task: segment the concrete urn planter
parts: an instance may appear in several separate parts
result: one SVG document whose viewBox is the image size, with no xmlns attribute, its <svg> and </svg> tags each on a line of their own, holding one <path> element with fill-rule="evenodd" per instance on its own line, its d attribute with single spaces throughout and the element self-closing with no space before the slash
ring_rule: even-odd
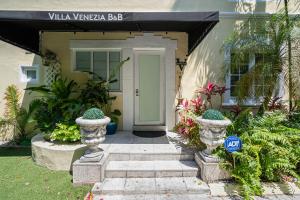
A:
<svg viewBox="0 0 300 200">
<path fill-rule="evenodd" d="M 219 160 L 218 158 L 212 155 L 212 151 L 224 143 L 224 139 L 226 135 L 226 127 L 231 124 L 231 121 L 227 119 L 222 120 L 218 120 L 204 119 L 203 120 L 202 116 L 196 118 L 197 121 L 200 125 L 199 135 L 200 133 L 200 139 L 207 147 L 206 149 L 200 152 L 200 154 L 205 161 L 208 162 L 218 162 Z"/>
<path fill-rule="evenodd" d="M 109 122 L 110 122 L 110 118 L 109 117 L 105 117 L 102 119 L 84 119 L 80 117 L 76 119 L 76 123 L 80 126 L 81 138 L 81 142 L 86 145 L 88 146 L 88 148 L 84 155 L 80 158 L 80 162 L 99 162 L 103 156 L 103 149 L 99 148 L 98 145 L 104 142 L 106 133 L 106 127 Z"/>
</svg>

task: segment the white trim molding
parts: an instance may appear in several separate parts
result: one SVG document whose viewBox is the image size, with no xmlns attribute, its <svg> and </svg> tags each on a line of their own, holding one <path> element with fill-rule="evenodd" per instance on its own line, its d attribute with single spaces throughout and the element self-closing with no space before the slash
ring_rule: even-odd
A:
<svg viewBox="0 0 300 200">
<path fill-rule="evenodd" d="M 33 64 L 35 65 L 20 65 L 20 81 L 24 83 L 34 84 L 38 84 L 40 81 L 40 72 L 39 68 L 40 68 L 38 64 Z M 27 77 L 27 70 L 34 70 L 36 73 L 36 79 L 31 79 Z"/>
<path fill-rule="evenodd" d="M 132 131 L 134 124 L 134 97 L 135 93 L 134 82 L 134 50 L 144 49 L 143 50 L 161 49 L 165 52 L 164 61 L 165 65 L 164 69 L 165 79 L 165 123 L 167 130 L 171 130 L 175 125 L 175 101 L 176 97 L 175 82 L 175 51 L 177 48 L 177 40 L 173 40 L 168 38 L 164 38 L 161 36 L 156 36 L 152 33 L 145 33 L 141 36 L 136 36 L 133 38 L 129 38 L 125 40 L 70 40 L 70 50 L 81 48 L 79 49 L 106 49 L 104 48 L 113 49 L 121 49 L 121 55 L 123 60 L 129 57 L 131 59 L 127 62 L 126 62 L 122 68 L 123 102 L 123 130 Z"/>
</svg>

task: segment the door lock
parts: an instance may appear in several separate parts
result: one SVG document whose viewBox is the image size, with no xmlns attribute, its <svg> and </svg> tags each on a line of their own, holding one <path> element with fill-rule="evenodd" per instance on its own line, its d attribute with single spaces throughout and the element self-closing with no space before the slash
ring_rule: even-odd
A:
<svg viewBox="0 0 300 200">
<path fill-rule="evenodd" d="M 136 89 L 136 96 L 139 96 L 139 89 Z"/>
</svg>

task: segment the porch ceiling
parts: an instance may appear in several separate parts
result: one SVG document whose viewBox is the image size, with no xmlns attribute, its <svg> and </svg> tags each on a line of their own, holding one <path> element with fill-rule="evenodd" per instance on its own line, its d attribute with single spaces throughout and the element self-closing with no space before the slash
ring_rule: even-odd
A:
<svg viewBox="0 0 300 200">
<path fill-rule="evenodd" d="M 147 32 L 154 31 L 185 32 L 188 34 L 188 53 L 190 54 L 205 37 L 219 20 L 219 12 L 80 12 L 45 11 L 0 11 L 0 39 L 17 46 L 35 53 L 40 54 L 40 47 L 39 43 L 41 31 L 72 32 L 93 32 L 136 31 Z"/>
</svg>

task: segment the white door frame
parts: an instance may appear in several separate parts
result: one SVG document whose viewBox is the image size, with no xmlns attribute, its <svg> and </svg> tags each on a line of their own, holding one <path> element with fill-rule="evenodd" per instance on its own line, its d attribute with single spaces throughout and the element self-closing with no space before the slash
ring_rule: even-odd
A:
<svg viewBox="0 0 300 200">
<path fill-rule="evenodd" d="M 144 35 L 138 36 L 124 40 L 70 40 L 70 48 L 71 52 L 75 49 L 91 49 L 116 48 L 121 49 L 122 60 L 123 60 L 129 57 L 132 58 L 122 66 L 122 90 L 123 106 L 122 110 L 123 126 L 123 130 L 131 131 L 133 127 L 134 123 L 134 97 L 135 93 L 134 82 L 134 49 L 153 48 L 157 48 L 164 49 L 165 54 L 164 58 L 165 66 L 165 72 L 164 70 L 165 78 L 165 125 L 168 130 L 172 130 L 175 125 L 175 112 L 176 92 L 175 79 L 176 68 L 175 59 L 175 51 L 177 48 L 177 40 L 174 40 L 160 36 L 157 36 L 152 33 L 144 33 Z"/>
<path fill-rule="evenodd" d="M 165 74 L 164 49 L 161 49 L 150 48 L 146 49 L 134 49 L 134 70 L 135 74 L 134 85 L 135 90 L 134 99 L 134 108 L 135 112 L 134 119 L 134 125 L 165 125 L 165 79 Z M 139 113 L 140 115 L 139 108 L 139 97 L 136 93 L 136 90 L 140 90 L 139 85 L 139 77 L 138 56 L 140 55 L 159 55 L 160 57 L 160 120 L 158 121 L 144 122 L 140 122 L 139 119 Z"/>
</svg>

